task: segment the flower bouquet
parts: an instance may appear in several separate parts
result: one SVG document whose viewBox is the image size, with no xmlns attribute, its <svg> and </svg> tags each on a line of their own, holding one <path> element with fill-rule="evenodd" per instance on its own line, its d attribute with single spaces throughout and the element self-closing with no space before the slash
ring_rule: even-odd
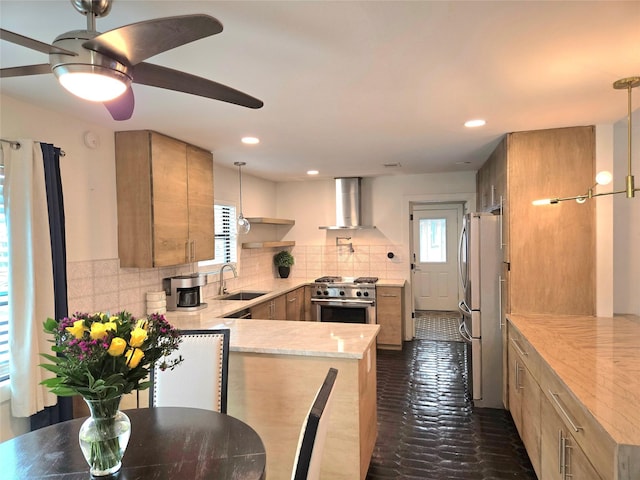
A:
<svg viewBox="0 0 640 480">
<path fill-rule="evenodd" d="M 109 475 L 119 470 L 130 432 L 130 423 L 128 417 L 118 410 L 121 396 L 135 390 L 145 390 L 152 384 L 147 379 L 150 370 L 157 361 L 160 369 L 173 368 L 182 361 L 182 356 L 167 361 L 168 356 L 179 347 L 181 339 L 178 331 L 161 314 L 152 314 L 137 321 L 129 312 L 123 311 L 111 316 L 103 313 L 88 314 L 80 313 L 58 320 L 48 318 L 44 325 L 45 332 L 53 335 L 52 351 L 59 355 L 41 354 L 52 363 L 41 364 L 42 367 L 57 375 L 41 382 L 55 394 L 61 396 L 81 395 L 89 406 L 91 416 L 80 429 L 80 445 L 94 476 Z"/>
</svg>

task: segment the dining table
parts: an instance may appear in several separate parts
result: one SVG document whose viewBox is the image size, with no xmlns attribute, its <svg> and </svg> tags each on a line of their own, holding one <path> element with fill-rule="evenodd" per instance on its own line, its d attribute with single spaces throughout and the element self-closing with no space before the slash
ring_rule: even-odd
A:
<svg viewBox="0 0 640 480">
<path fill-rule="evenodd" d="M 79 429 L 86 418 L 79 418 L 59 423 L 15 437 L 0 444 L 0 479 L 22 480 L 99 479 L 136 480 L 197 480 L 212 479 L 257 480 L 265 478 L 266 452 L 262 440 L 253 428 L 233 416 L 209 410 L 178 407 L 155 407 L 123 410 L 131 422 L 131 436 L 118 473 L 110 477 L 91 477 L 88 465 L 81 451 L 78 440 Z"/>
</svg>

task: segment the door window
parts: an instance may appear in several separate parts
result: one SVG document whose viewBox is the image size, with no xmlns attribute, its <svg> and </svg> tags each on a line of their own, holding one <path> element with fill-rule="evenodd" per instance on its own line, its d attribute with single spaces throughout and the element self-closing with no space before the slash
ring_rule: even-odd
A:
<svg viewBox="0 0 640 480">
<path fill-rule="evenodd" d="M 419 220 L 420 226 L 419 248 L 420 260 L 421 263 L 446 263 L 447 259 L 447 225 L 446 218 L 424 218 Z"/>
</svg>

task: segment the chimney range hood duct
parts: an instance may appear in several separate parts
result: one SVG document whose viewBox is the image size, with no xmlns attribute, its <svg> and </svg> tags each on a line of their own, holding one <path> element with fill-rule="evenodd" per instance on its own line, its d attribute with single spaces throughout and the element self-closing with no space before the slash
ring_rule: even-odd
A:
<svg viewBox="0 0 640 480">
<path fill-rule="evenodd" d="M 341 177 L 335 179 L 336 187 L 336 225 L 330 226 L 320 226 L 319 229 L 334 230 L 345 230 L 372 229 L 376 226 L 367 226 L 361 225 L 361 177 Z"/>
</svg>

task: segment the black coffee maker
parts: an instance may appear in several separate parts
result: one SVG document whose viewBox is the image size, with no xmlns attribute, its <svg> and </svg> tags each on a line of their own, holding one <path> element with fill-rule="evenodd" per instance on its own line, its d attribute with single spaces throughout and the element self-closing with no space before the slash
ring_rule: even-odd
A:
<svg viewBox="0 0 640 480">
<path fill-rule="evenodd" d="M 192 274 L 188 275 L 180 275 L 163 279 L 163 286 L 166 296 L 166 307 L 168 311 L 183 310 L 191 311 L 205 308 L 207 304 L 201 302 L 201 287 L 207 284 L 207 277 L 203 274 Z"/>
</svg>

